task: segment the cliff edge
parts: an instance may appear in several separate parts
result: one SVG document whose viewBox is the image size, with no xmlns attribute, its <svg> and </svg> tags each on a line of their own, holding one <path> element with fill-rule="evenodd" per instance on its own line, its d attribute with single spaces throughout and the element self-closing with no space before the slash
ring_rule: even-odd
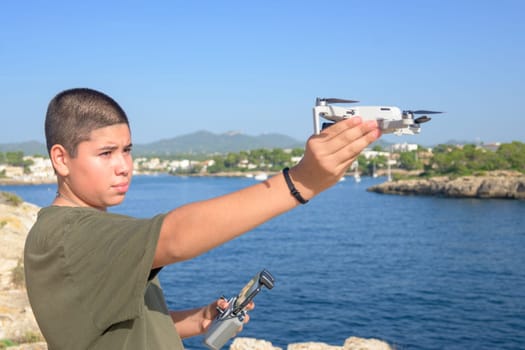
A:
<svg viewBox="0 0 525 350">
<path fill-rule="evenodd" d="M 23 268 L 23 252 L 26 236 L 35 221 L 39 208 L 34 205 L 23 202 L 18 196 L 8 193 L 0 192 L 0 347 L 24 343 L 32 343 L 18 349 L 44 349 L 46 345 L 38 342 L 43 339 L 31 309 L 25 288 Z"/>
<path fill-rule="evenodd" d="M 423 195 L 462 198 L 487 198 L 510 199 L 525 199 L 525 175 L 519 172 L 501 171 L 494 171 L 481 176 L 445 177 L 447 176 L 424 179 L 413 179 L 407 180 L 391 181 L 376 185 L 367 189 L 367 191 L 385 194 L 412 195 Z"/>
</svg>

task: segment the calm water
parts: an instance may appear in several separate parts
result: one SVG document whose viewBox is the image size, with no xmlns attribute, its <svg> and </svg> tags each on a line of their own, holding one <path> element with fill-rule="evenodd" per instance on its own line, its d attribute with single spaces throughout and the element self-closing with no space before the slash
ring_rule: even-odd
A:
<svg viewBox="0 0 525 350">
<path fill-rule="evenodd" d="M 160 276 L 171 308 L 188 308 L 207 303 L 221 295 L 233 296 L 259 269 L 266 268 L 276 277 L 275 289 L 262 291 L 257 297 L 251 323 L 245 327 L 242 336 L 262 338 L 284 348 L 291 342 L 318 341 L 339 345 L 349 336 L 382 338 L 399 349 L 525 349 L 525 201 L 452 199 L 425 197 L 406 197 L 382 195 L 365 192 L 366 187 L 384 179 L 364 179 L 359 185 L 350 179 L 340 183 L 308 204 L 267 223 L 248 234 L 194 260 L 165 268 Z M 252 184 L 255 180 L 239 178 L 181 178 L 161 176 L 157 177 L 136 177 L 125 203 L 112 211 L 146 218 L 185 203 L 218 195 Z M 55 187 L 51 185 L 10 187 L 0 185 L 0 190 L 16 192 L 26 200 L 41 205 L 47 205 L 54 197 Z M 189 349 L 202 349 L 200 337 L 184 342 Z"/>
</svg>

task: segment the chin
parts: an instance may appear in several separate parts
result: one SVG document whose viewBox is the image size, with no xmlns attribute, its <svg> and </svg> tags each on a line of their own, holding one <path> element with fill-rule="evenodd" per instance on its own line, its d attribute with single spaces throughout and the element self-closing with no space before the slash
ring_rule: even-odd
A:
<svg viewBox="0 0 525 350">
<path fill-rule="evenodd" d="M 121 194 L 123 195 L 116 196 L 116 197 L 109 200 L 105 203 L 106 205 L 106 207 L 110 207 L 119 205 L 120 204 L 124 201 L 125 197 L 125 194 Z"/>
<path fill-rule="evenodd" d="M 115 201 L 115 204 L 112 205 L 118 205 L 123 202 L 124 202 L 124 199 L 126 199 L 126 195 L 127 194 L 123 193 L 121 194 L 120 194 L 116 197 L 114 201 Z"/>
</svg>

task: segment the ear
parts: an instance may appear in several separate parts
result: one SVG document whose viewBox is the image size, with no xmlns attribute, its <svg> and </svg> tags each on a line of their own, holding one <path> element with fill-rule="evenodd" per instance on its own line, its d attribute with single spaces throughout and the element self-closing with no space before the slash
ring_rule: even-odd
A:
<svg viewBox="0 0 525 350">
<path fill-rule="evenodd" d="M 56 144 L 51 147 L 50 154 L 50 159 L 55 170 L 58 175 L 63 176 L 67 176 L 69 173 L 69 155 L 67 151 L 61 144 Z"/>
</svg>

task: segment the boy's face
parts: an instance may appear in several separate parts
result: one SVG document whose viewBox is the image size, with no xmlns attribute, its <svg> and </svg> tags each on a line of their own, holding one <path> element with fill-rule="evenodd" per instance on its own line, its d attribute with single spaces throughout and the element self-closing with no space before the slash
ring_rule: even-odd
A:
<svg viewBox="0 0 525 350">
<path fill-rule="evenodd" d="M 77 156 L 69 159 L 69 173 L 65 180 L 76 199 L 86 205 L 104 210 L 109 206 L 120 204 L 123 200 L 131 182 L 133 163 L 131 155 L 131 137 L 128 125 L 122 123 L 93 130 L 88 141 L 80 142 L 77 148 Z"/>
</svg>

